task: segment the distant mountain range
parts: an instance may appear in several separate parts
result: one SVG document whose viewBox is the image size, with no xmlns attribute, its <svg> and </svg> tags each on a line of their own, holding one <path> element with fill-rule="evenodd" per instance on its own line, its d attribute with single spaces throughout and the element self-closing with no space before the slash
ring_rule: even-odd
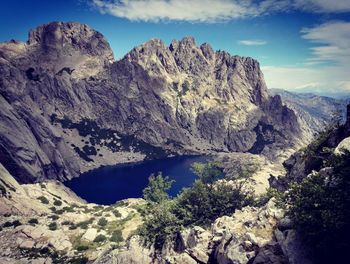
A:
<svg viewBox="0 0 350 264">
<path fill-rule="evenodd" d="M 288 91 L 281 89 L 269 89 L 269 94 L 273 96 L 277 95 L 281 96 L 283 104 L 294 110 L 298 117 L 299 122 L 302 128 L 308 132 L 309 136 L 312 136 L 316 131 L 316 133 L 322 130 L 331 120 L 334 115 L 342 114 L 343 120 L 345 120 L 346 113 L 346 106 L 350 99 L 338 99 L 330 97 L 317 95 L 310 93 L 300 93 Z"/>
</svg>

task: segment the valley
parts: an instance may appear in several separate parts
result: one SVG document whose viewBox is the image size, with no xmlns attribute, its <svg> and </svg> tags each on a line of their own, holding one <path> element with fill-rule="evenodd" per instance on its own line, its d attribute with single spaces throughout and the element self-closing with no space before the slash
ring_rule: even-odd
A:
<svg viewBox="0 0 350 264">
<path fill-rule="evenodd" d="M 298 194 L 298 187 L 310 190 L 335 187 L 335 193 L 342 193 L 332 175 L 343 180 L 341 170 L 347 171 L 350 130 L 350 108 L 345 101 L 307 94 L 299 94 L 277 89 L 268 89 L 258 61 L 252 58 L 232 55 L 225 51 L 216 51 L 207 43 L 198 45 L 193 37 L 185 37 L 167 44 L 159 39 L 152 39 L 134 48 L 116 61 L 110 45 L 101 33 L 84 24 L 73 22 L 52 22 L 30 30 L 27 42 L 11 40 L 0 44 L 0 264 L 25 263 L 36 264 L 69 263 L 109 264 L 116 263 L 154 264 L 239 263 L 280 263 L 303 264 L 314 263 L 300 231 L 301 222 L 296 200 L 313 197 L 288 196 L 289 192 Z M 323 215 L 314 217 L 332 230 L 332 221 Z M 324 178 L 314 183 L 318 188 L 308 188 L 309 180 L 319 176 Z M 331 198 L 327 210 L 337 208 Z M 311 207 L 318 202 L 310 201 Z"/>
</svg>

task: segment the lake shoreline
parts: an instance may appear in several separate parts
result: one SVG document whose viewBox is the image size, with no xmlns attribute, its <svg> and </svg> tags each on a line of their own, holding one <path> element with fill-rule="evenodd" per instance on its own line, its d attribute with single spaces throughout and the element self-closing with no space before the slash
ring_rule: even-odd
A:
<svg viewBox="0 0 350 264">
<path fill-rule="evenodd" d="M 169 178 L 175 180 L 173 187 L 170 191 L 170 196 L 176 196 L 179 191 L 184 187 L 189 187 L 196 178 L 191 169 L 192 162 L 204 162 L 212 159 L 212 155 L 180 155 L 176 156 L 126 163 L 113 165 L 107 165 L 85 172 L 74 178 L 68 181 L 62 183 L 69 188 L 80 197 L 90 203 L 94 203 L 104 205 L 112 204 L 120 200 L 131 198 L 142 198 L 142 190 L 148 185 L 148 179 L 151 174 L 156 174 L 161 171 L 164 176 L 169 176 Z"/>
</svg>

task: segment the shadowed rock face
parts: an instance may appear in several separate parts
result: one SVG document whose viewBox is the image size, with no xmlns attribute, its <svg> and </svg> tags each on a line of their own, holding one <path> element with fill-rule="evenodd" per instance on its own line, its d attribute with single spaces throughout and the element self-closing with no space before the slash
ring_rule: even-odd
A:
<svg viewBox="0 0 350 264">
<path fill-rule="evenodd" d="M 259 64 L 256 60 L 232 55 L 222 51 L 214 52 L 208 43 L 197 46 L 194 39 L 190 37 L 174 42 L 168 47 L 160 40 L 154 39 L 133 49 L 123 59 L 114 62 L 110 46 L 101 34 L 83 24 L 54 22 L 31 30 L 27 44 L 14 41 L 0 44 L 0 161 L 22 182 L 31 182 L 51 178 L 63 180 L 77 175 L 87 167 L 86 162 L 74 152 L 73 144 L 67 136 L 71 131 L 51 122 L 52 115 L 78 123 L 83 119 L 92 120 L 102 128 L 118 134 L 113 142 L 117 145 L 120 138 L 132 136 L 133 144 L 128 151 L 135 152 L 132 146 L 136 145 L 160 147 L 166 153 L 208 153 L 218 151 L 255 151 L 275 158 L 279 150 L 293 146 L 295 136 L 299 135 L 300 131 L 295 114 L 281 103 L 279 96 L 269 97 Z M 91 156 L 92 161 L 87 165 L 95 167 L 108 163 Z M 111 144 L 108 140 L 95 147 L 103 149 Z M 119 152 L 114 147 L 112 156 L 117 163 Z M 272 129 L 258 129 L 262 123 Z M 261 136 L 265 139 L 262 143 L 256 142 Z M 252 147 L 259 144 L 259 148 Z"/>
</svg>

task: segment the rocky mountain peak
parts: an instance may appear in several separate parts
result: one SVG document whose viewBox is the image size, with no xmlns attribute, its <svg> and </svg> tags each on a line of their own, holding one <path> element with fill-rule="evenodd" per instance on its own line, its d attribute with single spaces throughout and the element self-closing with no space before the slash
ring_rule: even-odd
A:
<svg viewBox="0 0 350 264">
<path fill-rule="evenodd" d="M 208 60 L 212 60 L 214 58 L 215 54 L 215 53 L 211 46 L 207 43 L 203 43 L 200 47 L 201 51 L 202 49 L 203 54 Z"/>
<path fill-rule="evenodd" d="M 67 23 L 61 22 L 54 22 L 37 27 L 30 32 L 27 43 L 13 42 L 15 41 L 0 43 L 0 56 L 21 68 L 25 71 L 29 70 L 39 76 L 45 72 L 58 73 L 64 69 L 76 78 L 82 78 L 97 74 L 114 61 L 113 53 L 107 41 L 102 34 L 92 29 L 88 25 L 71 22 Z"/>
<path fill-rule="evenodd" d="M 63 23 L 65 22 L 54 22 L 42 25 L 30 31 L 27 43 L 30 45 L 37 46 L 47 51 L 54 50 L 66 51 L 72 49 L 94 56 L 102 56 L 109 60 L 113 60 L 113 53 L 108 43 L 102 34 L 94 30 L 85 24 L 73 22 Z"/>
<path fill-rule="evenodd" d="M 179 45 L 185 47 L 195 47 L 197 46 L 195 41 L 194 37 L 190 36 L 185 36 L 187 37 L 183 37 L 179 42 Z"/>
</svg>

